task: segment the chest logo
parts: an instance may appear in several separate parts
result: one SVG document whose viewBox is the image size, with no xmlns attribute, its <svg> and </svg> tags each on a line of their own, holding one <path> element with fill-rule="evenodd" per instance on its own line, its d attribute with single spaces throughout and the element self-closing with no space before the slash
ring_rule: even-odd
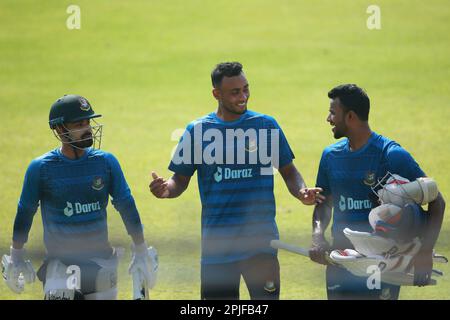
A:
<svg viewBox="0 0 450 320">
<path fill-rule="evenodd" d="M 371 172 L 368 172 L 365 177 L 363 181 L 365 185 L 369 186 L 373 186 L 374 185 L 376 181 L 375 180 L 375 173 Z"/>
<path fill-rule="evenodd" d="M 103 189 L 104 187 L 104 183 L 102 178 L 100 177 L 94 179 L 92 185 L 92 189 L 97 190 L 95 191 L 99 191 Z"/>
</svg>

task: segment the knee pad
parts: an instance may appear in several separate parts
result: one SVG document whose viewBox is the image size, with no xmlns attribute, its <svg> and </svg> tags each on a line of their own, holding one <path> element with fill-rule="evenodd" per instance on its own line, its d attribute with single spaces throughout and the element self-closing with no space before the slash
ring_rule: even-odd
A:
<svg viewBox="0 0 450 320">
<path fill-rule="evenodd" d="M 84 300 L 83 295 L 79 289 L 75 288 L 74 289 L 68 288 L 68 280 L 71 275 L 70 273 L 67 273 L 68 267 L 59 260 L 57 259 L 53 259 L 48 262 L 46 267 L 46 271 L 45 282 L 44 286 L 45 300 Z"/>
<path fill-rule="evenodd" d="M 118 257 L 116 253 L 114 253 L 111 258 L 107 259 L 94 258 L 90 259 L 97 264 L 100 268 L 97 274 L 95 286 L 96 292 L 100 293 L 109 291 L 117 287 L 117 277 L 118 261 Z"/>
<path fill-rule="evenodd" d="M 85 300 L 116 300 L 118 291 L 116 286 L 116 288 L 108 289 L 107 291 L 97 292 L 90 294 L 84 296 Z"/>
</svg>

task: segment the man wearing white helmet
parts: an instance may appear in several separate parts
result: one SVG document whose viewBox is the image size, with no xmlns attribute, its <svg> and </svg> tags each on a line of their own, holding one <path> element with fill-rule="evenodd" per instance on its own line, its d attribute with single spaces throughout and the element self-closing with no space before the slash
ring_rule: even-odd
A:
<svg viewBox="0 0 450 320">
<path fill-rule="evenodd" d="M 368 217 L 370 211 L 379 204 L 373 199 L 372 187 L 389 172 L 394 173 L 411 181 L 426 175 L 410 154 L 397 143 L 372 131 L 368 122 L 370 100 L 364 90 L 353 84 L 345 84 L 334 88 L 327 94 L 331 101 L 327 120 L 332 127 L 332 131 L 336 139 L 345 138 L 326 148 L 323 152 L 319 167 L 316 185 L 324 190 L 327 201 L 316 205 L 313 215 L 313 224 L 312 247 L 309 254 L 313 261 L 327 265 L 326 278 L 328 299 L 398 299 L 400 286 L 382 283 L 380 288 L 370 289 L 367 285 L 367 277 L 357 277 L 343 268 L 330 265 L 327 253 L 334 249 L 353 249 L 352 244 L 343 231 L 348 229 L 373 233 Z M 440 231 L 445 207 L 445 202 L 439 192 L 434 200 L 429 203 L 426 222 L 421 238 L 422 244 L 412 260 L 414 267 L 414 284 L 418 286 L 429 285 L 433 265 L 432 252 Z M 330 246 L 323 233 L 333 217 L 332 232 L 333 241 Z"/>
</svg>

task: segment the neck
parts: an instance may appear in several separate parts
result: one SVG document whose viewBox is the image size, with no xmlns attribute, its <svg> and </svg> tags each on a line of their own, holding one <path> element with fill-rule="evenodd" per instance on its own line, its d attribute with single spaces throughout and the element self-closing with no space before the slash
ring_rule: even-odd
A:
<svg viewBox="0 0 450 320">
<path fill-rule="evenodd" d="M 220 103 L 216 112 L 217 117 L 224 121 L 234 121 L 238 119 L 243 115 L 230 112 L 224 108 Z"/>
<path fill-rule="evenodd" d="M 364 122 L 364 123 L 352 130 L 352 132 L 347 136 L 349 140 L 349 143 L 351 151 L 355 151 L 363 147 L 368 141 L 372 133 L 372 132 L 367 122 Z"/>
<path fill-rule="evenodd" d="M 61 148 L 61 153 L 66 157 L 70 159 L 77 159 L 81 157 L 85 154 L 86 151 L 84 149 L 80 149 L 73 147 L 69 144 L 63 144 Z"/>
</svg>

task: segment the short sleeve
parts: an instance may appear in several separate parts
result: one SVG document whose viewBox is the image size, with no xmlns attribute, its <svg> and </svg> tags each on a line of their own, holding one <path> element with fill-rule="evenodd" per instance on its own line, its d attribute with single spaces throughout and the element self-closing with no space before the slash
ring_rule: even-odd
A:
<svg viewBox="0 0 450 320">
<path fill-rule="evenodd" d="M 185 176 L 191 176 L 195 173 L 196 167 L 194 161 L 195 144 L 194 137 L 194 124 L 192 123 L 187 126 L 187 127 L 180 140 L 177 146 L 174 154 L 169 165 L 168 169 L 173 172 Z"/>
<path fill-rule="evenodd" d="M 291 149 L 286 137 L 283 131 L 275 119 L 271 118 L 274 124 L 276 130 L 277 129 L 279 133 L 279 163 L 278 167 L 281 168 L 291 163 L 295 157 L 294 153 Z"/>
<path fill-rule="evenodd" d="M 106 157 L 111 170 L 111 183 L 109 187 L 109 192 L 113 199 L 113 201 L 119 201 L 127 199 L 131 196 L 131 192 L 125 178 L 118 160 L 111 154 L 107 152 Z"/>
<path fill-rule="evenodd" d="M 319 166 L 316 182 L 316 187 L 319 187 L 323 189 L 323 193 L 324 195 L 328 195 L 331 193 L 328 173 L 327 152 L 325 149 L 322 154 Z"/>
<path fill-rule="evenodd" d="M 420 177 L 424 177 L 426 175 L 411 155 L 411 154 L 399 145 L 396 144 L 388 148 L 387 157 L 388 169 L 391 173 L 399 175 L 408 179 L 412 181 Z"/>
</svg>

